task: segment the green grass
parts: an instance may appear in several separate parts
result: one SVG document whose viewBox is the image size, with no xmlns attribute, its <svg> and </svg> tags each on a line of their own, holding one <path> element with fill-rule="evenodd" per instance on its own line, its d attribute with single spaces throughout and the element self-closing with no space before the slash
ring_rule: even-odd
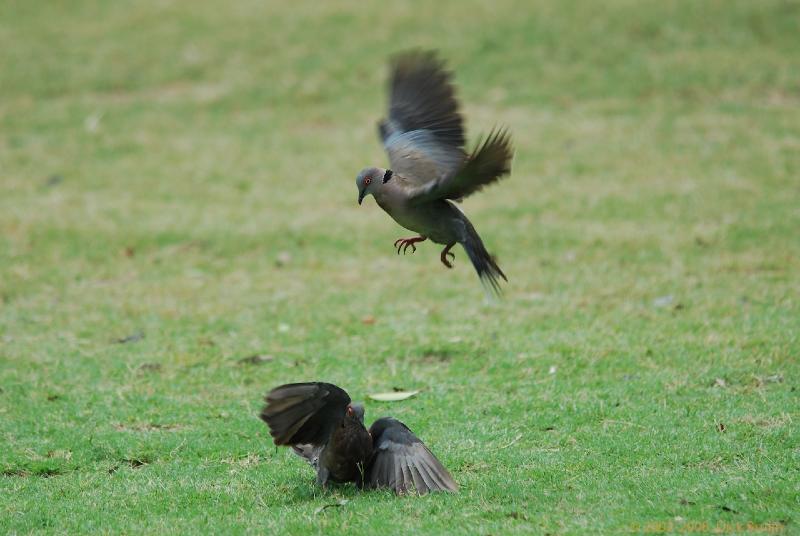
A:
<svg viewBox="0 0 800 536">
<path fill-rule="evenodd" d="M 473 534 L 746 531 L 746 525 L 800 533 L 800 364 L 800 3 L 787 1 L 369 3 L 37 2 L 9 0 L 0 11 L 0 532 L 241 533 L 377 533 Z M 510 279 L 503 301 L 489 304 L 462 250 L 451 272 L 439 265 L 438 248 L 426 243 L 412 256 L 396 257 L 390 243 L 406 234 L 369 200 L 359 208 L 354 179 L 361 167 L 386 163 L 374 127 L 383 110 L 386 56 L 411 46 L 438 47 L 456 71 L 471 140 L 497 123 L 511 127 L 517 149 L 512 178 L 463 204 Z M 397 387 L 424 390 L 415 399 L 389 405 L 367 402 L 367 419 L 389 413 L 407 422 L 451 469 L 462 493 L 418 498 L 313 487 L 311 470 L 284 449 L 276 451 L 257 416 L 265 390 L 283 382 L 319 379 L 339 383 L 356 398 Z M 258 366 L 238 363 L 255 352 L 274 357 Z M 113 341 L 139 332 L 144 338 L 121 345 Z"/>
</svg>

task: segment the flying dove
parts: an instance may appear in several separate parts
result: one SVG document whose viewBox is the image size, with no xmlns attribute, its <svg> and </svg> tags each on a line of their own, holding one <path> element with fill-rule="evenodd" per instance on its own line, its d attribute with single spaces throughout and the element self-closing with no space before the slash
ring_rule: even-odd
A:
<svg viewBox="0 0 800 536">
<path fill-rule="evenodd" d="M 441 463 L 405 424 L 391 417 L 378 418 L 367 431 L 364 425 L 364 406 L 352 403 L 349 395 L 341 388 L 330 383 L 311 382 L 281 385 L 266 395 L 266 405 L 259 416 L 268 424 L 275 445 L 291 446 L 294 452 L 308 461 L 317 472 L 316 482 L 324 487 L 330 482 L 340 483 L 353 482 L 361 488 L 390 488 L 400 495 L 414 490 L 420 495 L 435 491 L 458 491 L 458 486 Z"/>
<path fill-rule="evenodd" d="M 398 239 L 394 244 L 398 254 L 410 247 L 416 252 L 415 244 L 429 239 L 445 246 L 440 255 L 441 262 L 449 269 L 454 255 L 450 250 L 457 242 L 463 246 L 482 282 L 496 293 L 500 291 L 498 278 L 507 279 L 495 260 L 487 251 L 479 235 L 467 217 L 454 203 L 509 174 L 513 151 L 508 131 L 494 130 L 468 154 L 464 150 L 465 138 L 459 106 L 451 80 L 451 74 L 433 52 L 411 51 L 395 56 L 391 63 L 388 117 L 379 123 L 379 134 L 389 158 L 391 169 L 369 167 L 362 170 L 356 178 L 360 205 L 366 196 L 372 195 L 380 207 L 402 226 L 419 234 L 415 237 Z"/>
</svg>

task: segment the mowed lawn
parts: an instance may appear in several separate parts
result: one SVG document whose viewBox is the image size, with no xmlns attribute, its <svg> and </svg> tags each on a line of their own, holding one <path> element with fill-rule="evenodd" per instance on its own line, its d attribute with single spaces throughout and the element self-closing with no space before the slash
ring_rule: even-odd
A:
<svg viewBox="0 0 800 536">
<path fill-rule="evenodd" d="M 0 533 L 114 533 L 461 534 L 800 531 L 800 3 L 788 1 L 261 2 L 115 1 L 34 2 L 6 0 L 0 8 Z M 387 165 L 374 128 L 385 107 L 386 59 L 391 53 L 413 47 L 437 48 L 455 71 L 471 141 L 497 124 L 509 126 L 517 148 L 512 177 L 462 204 L 509 278 L 503 299 L 489 303 L 462 249 L 456 249 L 455 270 L 445 270 L 432 243 L 398 258 L 391 242 L 407 235 L 369 199 L 359 208 L 354 178 L 365 165 Z M 460 494 L 397 498 L 389 493 L 314 488 L 312 471 L 288 451 L 275 448 L 257 415 L 265 392 L 279 383 L 320 379 L 343 385 L 355 399 L 396 388 L 422 390 L 414 399 L 389 404 L 366 401 L 368 421 L 390 413 L 407 423 L 445 463 L 461 486 Z"/>
</svg>

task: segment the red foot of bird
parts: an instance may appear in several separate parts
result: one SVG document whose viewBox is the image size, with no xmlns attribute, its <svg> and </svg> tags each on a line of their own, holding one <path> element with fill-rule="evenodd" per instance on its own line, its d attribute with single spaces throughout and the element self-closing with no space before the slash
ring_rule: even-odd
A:
<svg viewBox="0 0 800 536">
<path fill-rule="evenodd" d="M 397 250 L 399 256 L 401 249 L 405 255 L 405 253 L 409 246 L 412 248 L 412 253 L 416 251 L 415 243 L 425 241 L 428 237 L 418 236 L 420 237 L 404 238 L 400 238 L 394 242 L 394 246 Z"/>
<path fill-rule="evenodd" d="M 449 251 L 456 244 L 448 244 L 442 251 L 440 257 L 441 262 L 448 268 L 453 268 L 452 263 L 448 260 L 448 256 L 454 260 L 455 258 L 454 254 Z"/>
</svg>

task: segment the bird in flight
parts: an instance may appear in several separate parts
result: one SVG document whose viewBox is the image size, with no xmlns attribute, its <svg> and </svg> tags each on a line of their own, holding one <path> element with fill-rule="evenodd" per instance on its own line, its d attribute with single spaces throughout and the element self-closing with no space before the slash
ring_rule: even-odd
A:
<svg viewBox="0 0 800 536">
<path fill-rule="evenodd" d="M 464 150 L 465 140 L 463 124 L 450 73 L 433 51 L 410 51 L 394 56 L 390 67 L 388 116 L 379 123 L 379 134 L 389 158 L 391 168 L 367 167 L 358 174 L 356 180 L 359 205 L 367 195 L 372 195 L 380 207 L 402 226 L 419 234 L 413 237 L 399 239 L 394 243 L 398 254 L 409 249 L 416 251 L 416 244 L 429 239 L 444 246 L 439 259 L 449 269 L 455 257 L 450 250 L 457 242 L 462 245 L 484 285 L 496 293 L 500 292 L 499 279 L 508 279 L 489 253 L 471 222 L 455 203 L 509 174 L 513 151 L 509 133 L 504 129 L 494 130 L 469 153 Z"/>
<path fill-rule="evenodd" d="M 342 388 L 329 383 L 309 382 L 282 385 L 270 391 L 260 416 L 268 425 L 275 444 L 290 446 L 296 454 L 306 459 L 316 471 L 318 484 L 326 487 L 329 482 L 341 483 L 352 482 L 363 488 L 391 488 L 399 495 L 413 490 L 420 495 L 436 491 L 458 491 L 458 486 L 444 466 L 405 424 L 391 417 L 377 419 L 368 430 L 364 425 L 364 406 L 352 403 L 349 396 Z"/>
</svg>

